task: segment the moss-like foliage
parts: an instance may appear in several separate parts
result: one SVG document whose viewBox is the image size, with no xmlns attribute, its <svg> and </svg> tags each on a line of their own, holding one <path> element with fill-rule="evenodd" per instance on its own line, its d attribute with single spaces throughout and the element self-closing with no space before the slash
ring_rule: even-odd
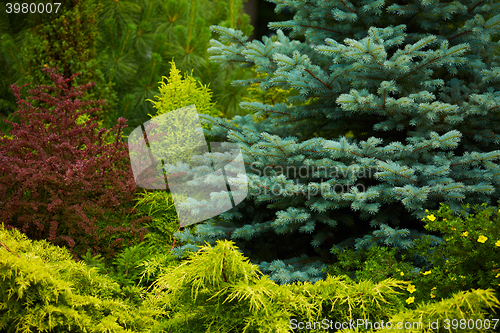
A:
<svg viewBox="0 0 500 333">
<path fill-rule="evenodd" d="M 18 332 L 148 332 L 155 323 L 154 316 L 160 314 L 159 310 L 153 307 L 147 302 L 135 304 L 121 296 L 122 292 L 119 285 L 109 277 L 99 274 L 96 268 L 86 266 L 84 262 L 75 262 L 67 250 L 50 244 L 45 241 L 32 241 L 15 229 L 7 231 L 0 224 L 0 331 L 5 333 Z"/>
</svg>

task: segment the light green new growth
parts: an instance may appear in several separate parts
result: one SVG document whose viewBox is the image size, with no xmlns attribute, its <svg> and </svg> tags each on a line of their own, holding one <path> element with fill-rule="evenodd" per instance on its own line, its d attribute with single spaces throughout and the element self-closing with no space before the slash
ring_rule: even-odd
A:
<svg viewBox="0 0 500 333">
<path fill-rule="evenodd" d="M 203 84 L 192 76 L 192 73 L 184 73 L 184 79 L 172 59 L 169 78 L 163 77 L 159 84 L 160 96 L 155 96 L 157 101 L 149 100 L 157 111 L 154 115 L 148 114 L 149 117 L 153 118 L 175 110 L 190 106 L 194 104 L 198 114 L 206 114 L 212 116 L 221 116 L 222 114 L 215 107 L 215 103 L 211 102 L 212 94 L 208 86 Z M 150 233 L 149 237 L 154 238 L 155 244 L 161 244 L 161 237 L 168 238 L 171 243 L 172 234 L 177 228 L 179 224 L 176 211 L 173 203 L 171 194 L 167 192 L 161 193 L 148 191 L 141 194 L 142 198 L 137 204 L 141 206 L 160 207 L 153 212 L 148 213 L 155 218 L 148 227 L 154 233 Z M 182 138 L 178 142 L 170 141 L 163 142 L 160 133 L 155 131 L 149 139 L 156 140 L 160 143 L 158 151 L 156 151 L 157 156 L 165 156 L 174 152 L 179 152 L 178 158 L 184 162 L 188 162 L 189 153 L 183 153 L 191 140 L 197 145 L 197 128 L 189 129 L 184 125 L 182 115 L 180 118 L 172 120 L 178 123 L 177 128 L 183 128 Z M 158 120 L 157 122 L 160 126 L 165 120 Z M 203 128 L 210 128 L 210 125 L 202 125 Z M 209 137 L 207 141 L 211 141 Z M 169 136 L 168 139 L 173 138 Z"/>
<path fill-rule="evenodd" d="M 192 77 L 192 73 L 184 73 L 184 80 L 180 72 L 176 67 L 173 59 L 171 62 L 170 78 L 163 77 L 159 84 L 159 89 L 161 96 L 155 96 L 159 101 L 147 100 L 154 104 L 154 108 L 158 110 L 155 115 L 148 114 L 148 116 L 153 117 L 187 106 L 194 104 L 198 113 L 214 116 L 223 116 L 215 107 L 215 103 L 211 103 L 212 93 L 208 87 Z M 168 83 L 163 82 L 166 79 Z"/>
<path fill-rule="evenodd" d="M 160 295 L 161 303 L 170 308 L 169 320 L 163 323 L 163 330 L 176 332 L 292 332 L 290 324 L 292 319 L 303 322 L 321 322 L 325 317 L 341 323 L 363 319 L 373 322 L 423 321 L 423 329 L 430 320 L 449 318 L 466 318 L 485 319 L 487 308 L 498 308 L 500 304 L 492 290 L 474 290 L 457 294 L 450 298 L 434 304 L 423 304 L 416 308 L 406 304 L 408 281 L 401 281 L 391 278 L 376 283 L 368 279 L 357 284 L 346 276 L 328 276 L 325 281 L 319 281 L 314 284 L 307 282 L 279 285 L 260 273 L 254 265 L 238 251 L 233 242 L 217 240 L 215 248 L 208 245 L 191 254 L 190 259 L 158 279 L 154 293 Z M 323 329 L 307 330 L 313 332 L 329 332 Z M 353 330 L 344 330 L 341 332 L 356 332 Z M 421 330 L 417 332 L 431 332 L 431 330 Z M 376 329 L 370 332 L 382 332 Z"/>
<path fill-rule="evenodd" d="M 0 331 L 5 333 L 32 332 L 124 332 L 134 333 L 187 332 L 191 333 L 212 332 L 292 332 L 291 319 L 303 322 L 321 322 L 325 317 L 341 323 L 363 319 L 372 322 L 423 322 L 422 329 L 405 329 L 404 332 L 432 332 L 427 325 L 429 321 L 440 320 L 441 326 L 446 318 L 483 320 L 492 316 L 486 310 L 500 307 L 492 290 L 474 290 L 458 293 L 447 299 L 432 304 L 406 305 L 408 282 L 391 278 L 377 283 L 369 280 L 357 283 L 345 276 L 331 276 L 314 284 L 307 282 L 279 285 L 260 273 L 229 240 L 218 240 L 216 246 L 205 246 L 180 265 L 172 269 L 165 266 L 152 288 L 147 291 L 141 288 L 129 289 L 136 296 L 126 299 L 122 288 L 112 279 L 99 273 L 96 267 L 87 267 L 84 262 L 74 262 L 67 250 L 42 241 L 33 242 L 17 230 L 7 231 L 0 224 Z M 342 332 L 394 332 L 394 330 L 366 330 L 360 327 L 359 330 L 342 330 Z M 467 329 L 467 332 L 492 332 L 483 328 L 479 330 Z M 329 332 L 321 328 L 306 330 L 310 332 Z"/>
<path fill-rule="evenodd" d="M 53 333 L 66 332 L 78 333 L 89 332 L 149 332 L 154 322 L 154 317 L 162 312 L 146 303 L 136 304 L 124 299 L 123 292 L 118 284 L 109 277 L 98 273 L 95 267 L 90 268 L 82 261 L 76 263 L 66 249 L 52 245 L 45 241 L 32 241 L 15 229 L 8 231 L 0 223 L 0 331 L 6 333 L 33 332 L 49 332 Z"/>
<path fill-rule="evenodd" d="M 179 221 L 172 196 L 169 192 L 161 190 L 163 191 L 145 191 L 137 194 L 135 209 L 153 218 L 153 220 L 146 225 L 148 232 L 145 237 L 150 244 L 152 244 L 159 249 L 166 248 L 171 248 L 175 241 L 173 235 L 173 233 L 179 229 Z"/>
</svg>

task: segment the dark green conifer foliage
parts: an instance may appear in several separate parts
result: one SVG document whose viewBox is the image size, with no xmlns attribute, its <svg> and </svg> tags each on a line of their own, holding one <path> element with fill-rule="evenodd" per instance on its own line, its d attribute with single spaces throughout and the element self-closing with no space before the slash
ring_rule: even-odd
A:
<svg viewBox="0 0 500 333">
<path fill-rule="evenodd" d="M 0 100 L 2 105 L 8 101 L 13 104 L 11 110 L 5 109 L 0 109 L 4 115 L 8 111 L 12 112 L 15 108 L 15 99 L 10 90 L 10 85 L 16 83 L 21 84 L 20 79 L 30 71 L 23 63 L 22 41 L 26 37 L 30 30 L 39 28 L 43 24 L 52 24 L 52 21 L 62 15 L 68 10 L 74 7 L 74 2 L 71 0 L 61 0 L 56 14 L 55 6 L 50 10 L 51 14 L 44 12 L 43 14 L 33 13 L 29 15 L 23 14 L 21 8 L 12 7 L 20 2 L 1 1 L 2 10 L 0 12 Z M 45 12 L 45 4 L 49 2 L 48 0 L 42 0 L 37 2 Z"/>
<path fill-rule="evenodd" d="M 108 101 L 99 115 L 101 120 L 104 119 L 104 114 L 110 111 L 115 98 L 111 84 L 105 82 L 101 69 L 102 65 L 99 60 L 96 45 L 98 34 L 98 15 L 101 9 L 98 1 L 65 0 L 57 8 L 58 14 L 51 20 L 45 19 L 43 14 L 15 14 L 17 19 L 9 20 L 10 26 L 4 28 L 2 36 L 2 44 L 0 49 L 1 61 L 6 67 L 0 70 L 0 97 L 10 102 L 14 101 L 11 92 L 6 88 L 15 83 L 51 84 L 51 80 L 47 80 L 41 69 L 46 68 L 57 68 L 67 78 L 77 73 L 81 73 L 74 83 L 78 85 L 90 82 L 96 83 L 96 87 L 82 97 L 86 100 L 96 100 L 100 99 Z M 5 113 L 13 112 L 14 108 L 9 108 Z M 56 9 L 55 3 L 53 9 L 54 13 Z"/>
<path fill-rule="evenodd" d="M 239 104 L 245 89 L 231 86 L 231 81 L 239 77 L 247 77 L 251 75 L 233 65 L 223 70 L 219 64 L 209 62 L 207 50 L 210 38 L 214 37 L 208 27 L 215 24 L 242 30 L 248 34 L 252 31 L 248 15 L 243 14 L 242 0 L 167 0 L 122 1 L 102 0 L 103 9 L 99 18 L 99 45 L 100 55 L 103 59 L 103 71 L 106 78 L 113 82 L 120 102 L 115 108 L 111 118 L 116 119 L 121 116 L 129 120 L 129 131 L 148 120 L 148 114 L 155 114 L 155 109 L 147 100 L 152 100 L 155 95 L 159 95 L 158 82 L 170 72 L 170 64 L 173 59 L 181 73 L 193 71 L 193 76 L 204 84 L 209 84 L 214 93 L 214 98 L 218 103 L 216 108 L 226 116 L 231 116 L 239 112 Z"/>
<path fill-rule="evenodd" d="M 241 113 L 239 103 L 245 94 L 245 88 L 230 85 L 235 78 L 251 77 L 252 73 L 235 66 L 222 69 L 220 64 L 209 62 L 207 50 L 212 34 L 209 27 L 215 24 L 244 31 L 249 35 L 252 30 L 248 15 L 243 14 L 243 0 L 167 0 L 116 1 L 112 0 L 91 1 L 67 0 L 60 6 L 66 13 L 52 21 L 19 31 L 0 23 L 0 36 L 2 40 L 0 51 L 0 110 L 6 115 L 15 110 L 15 101 L 8 88 L 13 83 L 22 84 L 27 82 L 44 83 L 40 70 L 44 65 L 61 68 L 66 78 L 80 71 L 79 83 L 96 82 L 96 87 L 88 98 L 109 100 L 100 117 L 109 128 L 120 116 L 129 120 L 129 127 L 123 135 L 149 119 L 147 115 L 155 113 L 152 104 L 146 101 L 159 94 L 158 83 L 170 70 L 170 63 L 174 58 L 181 73 L 193 71 L 193 76 L 213 90 L 218 111 L 228 117 Z"/>
<path fill-rule="evenodd" d="M 457 212 L 462 202 L 474 204 L 500 199 L 499 133 L 500 94 L 498 90 L 498 33 L 500 29 L 500 4 L 496 1 L 366 1 L 362 2 L 272 0 L 278 12 L 286 7 L 295 12 L 293 20 L 270 23 L 277 31 L 278 38 L 248 42 L 244 32 L 217 26 L 211 28 L 222 36 L 219 41 L 212 40 L 211 58 L 225 65 L 237 63 L 242 67 L 253 67 L 262 76 L 252 80 L 238 80 L 233 84 L 245 86 L 257 82 L 263 90 L 273 87 L 294 88 L 296 93 L 282 103 L 243 102 L 241 106 L 255 113 L 229 121 L 203 116 L 212 125 L 211 136 L 240 144 L 243 153 L 250 185 L 248 198 L 234 209 L 199 225 L 194 236 L 187 231 L 179 235 L 191 245 L 222 238 L 232 238 L 239 247 L 277 281 L 316 280 L 324 276 L 325 263 L 333 259 L 330 250 L 335 247 L 367 248 L 374 244 L 402 249 L 411 247 L 414 240 L 422 236 L 425 210 L 436 208 L 442 202 Z M 292 38 L 301 35 L 305 36 L 305 43 Z M 291 30 L 289 38 L 281 30 Z M 256 122 L 254 115 L 265 119 Z M 433 243 L 441 241 L 434 236 Z"/>
</svg>

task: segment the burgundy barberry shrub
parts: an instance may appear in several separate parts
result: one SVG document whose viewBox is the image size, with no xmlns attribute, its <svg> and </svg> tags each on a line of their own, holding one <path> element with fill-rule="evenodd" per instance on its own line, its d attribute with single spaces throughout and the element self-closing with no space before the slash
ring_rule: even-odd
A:
<svg viewBox="0 0 500 333">
<path fill-rule="evenodd" d="M 146 230 L 140 226 L 147 218 L 134 216 L 133 199 L 138 190 L 134 181 L 126 144 L 119 139 L 126 120 L 121 117 L 112 129 L 99 128 L 95 117 L 90 117 L 104 101 L 83 101 L 78 98 L 95 85 L 91 83 L 74 88 L 70 84 L 78 74 L 66 79 L 53 69 L 44 69 L 56 86 L 40 86 L 28 91 L 29 96 L 24 99 L 20 95 L 23 87 L 11 86 L 20 108 L 16 113 L 20 119 L 20 123 L 9 122 L 13 127 L 10 138 L 0 138 L 0 219 L 9 228 L 17 228 L 33 239 L 46 239 L 54 244 L 67 246 L 77 258 L 89 249 L 95 254 L 101 254 L 107 257 L 112 256 L 117 248 L 141 240 Z M 80 116 L 89 118 L 86 122 L 76 121 Z"/>
</svg>

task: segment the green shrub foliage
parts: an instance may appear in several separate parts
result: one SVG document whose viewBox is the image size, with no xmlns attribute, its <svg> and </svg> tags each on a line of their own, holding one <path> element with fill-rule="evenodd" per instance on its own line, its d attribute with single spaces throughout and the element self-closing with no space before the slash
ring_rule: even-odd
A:
<svg viewBox="0 0 500 333">
<path fill-rule="evenodd" d="M 8 87 L 15 83 L 19 85 L 26 83 L 39 84 L 52 84 L 51 80 L 42 72 L 43 68 L 58 68 L 64 77 L 69 77 L 77 73 L 81 73 L 74 81 L 75 86 L 89 82 L 96 82 L 96 88 L 85 91 L 85 99 L 101 99 L 111 102 L 102 105 L 103 110 L 98 115 L 101 120 L 105 117 L 103 113 L 109 112 L 116 98 L 110 82 L 105 82 L 104 75 L 101 71 L 102 63 L 97 54 L 96 44 L 99 36 L 98 23 L 98 16 L 102 9 L 97 0 L 64 0 L 58 1 L 59 5 L 49 1 L 45 0 L 36 3 L 52 4 L 52 15 L 32 13 L 28 15 L 22 13 L 9 15 L 5 31 L 0 29 L 1 44 L 0 49 L 0 63 L 5 65 L 5 69 L 0 69 L 0 85 L 1 97 L 14 102 L 14 97 Z M 19 25 L 25 27 L 21 31 Z"/>
<path fill-rule="evenodd" d="M 500 212 L 498 207 L 489 206 L 485 204 L 472 206 L 467 203 L 460 212 L 455 213 L 447 206 L 442 204 L 439 210 L 432 211 L 424 218 L 426 223 L 425 228 L 430 231 L 440 233 L 446 242 L 438 246 L 430 246 L 429 241 L 426 236 L 417 242 L 415 248 L 408 250 L 410 254 L 421 253 L 428 259 L 428 267 L 420 272 L 417 285 L 421 299 L 438 298 L 445 298 L 458 290 L 468 290 L 472 288 L 491 289 L 496 290 L 496 296 L 500 298 Z"/>
<path fill-rule="evenodd" d="M 341 332 L 394 332 L 369 327 L 367 322 L 421 322 L 426 329 L 429 322 L 448 318 L 484 320 L 488 310 L 498 309 L 500 304 L 491 290 L 476 289 L 452 294 L 449 298 L 417 304 L 411 301 L 415 293 L 410 282 L 389 278 L 377 282 L 368 280 L 357 282 L 346 276 L 328 276 L 326 280 L 315 283 L 297 282 L 287 285 L 279 285 L 257 270 L 231 241 L 218 241 L 214 247 L 207 245 L 180 264 L 155 254 L 148 259 L 141 258 L 144 249 L 143 245 L 134 246 L 122 252 L 106 274 L 102 271 L 111 267 L 104 264 L 102 259 L 74 262 L 70 253 L 65 249 L 52 245 L 45 241 L 32 241 L 16 229 L 7 230 L 1 225 L 0 230 L 0 331 L 8 333 L 33 332 L 150 332 L 154 333 L 167 332 L 327 332 L 336 331 L 335 322 L 357 323 L 344 328 Z M 161 265 L 154 284 L 147 289 L 131 281 L 152 272 Z M 431 332 L 425 329 L 408 329 L 404 332 Z M 478 330 L 471 329 L 467 332 L 494 332 L 484 329 Z M 446 332 L 442 329 L 433 332 Z"/>
<path fill-rule="evenodd" d="M 136 199 L 136 208 L 137 212 L 151 217 L 152 219 L 144 224 L 147 228 L 148 232 L 145 236 L 145 240 L 151 245 L 153 245 L 160 249 L 169 249 L 176 244 L 173 235 L 180 227 L 179 220 L 175 208 L 172 196 L 170 192 L 161 190 L 162 191 L 144 191 L 137 194 Z"/>
<path fill-rule="evenodd" d="M 194 104 L 198 113 L 202 115 L 208 115 L 215 116 L 221 114 L 219 110 L 214 107 L 216 103 L 212 102 L 212 92 L 208 86 L 193 78 L 192 73 L 185 72 L 183 76 L 172 60 L 169 77 L 163 77 L 159 84 L 159 88 L 160 94 L 155 96 L 154 100 L 147 100 L 153 103 L 154 113 L 147 115 L 152 118 Z M 137 211 L 152 217 L 152 221 L 147 224 L 148 232 L 147 239 L 149 244 L 154 244 L 159 247 L 169 249 L 176 244 L 173 235 L 180 227 L 178 217 L 171 194 L 167 191 L 156 191 L 146 190 L 136 195 L 137 202 L 136 206 Z M 172 146 L 165 145 L 158 145 L 162 148 L 156 152 L 157 156 L 163 156 L 162 150 L 163 147 L 169 151 L 173 150 Z M 184 132 L 185 136 L 183 140 L 188 140 L 188 133 Z M 204 128 L 210 128 L 205 123 Z"/>
<path fill-rule="evenodd" d="M 436 246 L 426 235 L 415 241 L 414 247 L 403 251 L 375 245 L 369 248 L 356 251 L 352 249 L 334 250 L 337 262 L 329 267 L 328 273 L 334 275 L 347 275 L 357 282 L 370 279 L 376 282 L 380 281 L 386 277 L 392 277 L 412 283 L 414 290 L 412 294 L 415 303 L 421 303 L 439 301 L 448 298 L 457 293 L 473 289 L 487 289 L 494 290 L 496 298 L 500 298 L 500 213 L 497 207 L 489 207 L 485 204 L 473 206 L 473 211 L 468 204 L 463 206 L 463 210 L 456 214 L 447 206 L 442 204 L 439 210 L 428 211 L 425 220 L 425 229 L 437 233 L 444 238 L 443 242 Z M 415 267 L 417 261 L 420 268 Z M 495 315 L 492 311 L 491 316 Z"/>
<path fill-rule="evenodd" d="M 234 81 L 235 85 L 249 86 L 257 82 L 263 90 L 273 87 L 297 90 L 285 102 L 277 103 L 257 101 L 244 102 L 240 105 L 255 114 L 229 120 L 205 117 L 212 124 L 210 135 L 221 141 L 230 141 L 240 145 L 247 168 L 249 196 L 234 209 L 197 226 L 196 237 L 187 232 L 179 235 L 194 244 L 213 243 L 218 239 L 233 239 L 248 257 L 258 262 L 262 271 L 282 283 L 299 280 L 316 281 L 325 277 L 326 264 L 332 259 L 331 249 L 352 247 L 357 250 L 375 245 L 395 247 L 400 251 L 414 246 L 413 241 L 426 234 L 422 221 L 426 209 L 435 209 L 445 202 L 452 211 L 459 211 L 462 203 L 478 204 L 500 200 L 500 149 L 500 131 L 498 77 L 499 61 L 493 55 L 498 49 L 500 8 L 494 0 L 477 3 L 466 1 L 445 2 L 412 0 L 403 2 L 370 0 L 364 2 L 272 0 L 278 13 L 286 8 L 294 13 L 293 20 L 269 23 L 277 32 L 277 37 L 250 41 L 242 31 L 216 26 L 211 29 L 221 35 L 220 40 L 212 40 L 211 59 L 225 65 L 239 64 L 262 75 L 254 79 Z M 187 248 L 178 248 L 179 255 L 183 254 Z M 433 237 L 433 245 L 442 241 Z"/>
<path fill-rule="evenodd" d="M 336 263 L 329 266 L 328 273 L 331 275 L 346 275 L 356 281 L 367 280 L 378 282 L 391 277 L 397 278 L 417 276 L 419 270 L 413 266 L 413 262 L 405 262 L 405 256 L 398 253 L 397 249 L 393 248 L 377 246 L 373 246 L 365 250 L 346 249 L 342 251 L 334 248 L 333 252 L 336 256 Z"/>
<path fill-rule="evenodd" d="M 19 109 L 16 113 L 21 123 L 10 123 L 13 127 L 10 137 L 0 138 L 0 219 L 8 227 L 16 227 L 33 239 L 46 239 L 53 243 L 68 246 L 75 255 L 83 254 L 88 250 L 110 257 L 116 248 L 143 237 L 146 230 L 140 226 L 147 218 L 133 218 L 133 199 L 137 189 L 133 177 L 126 144 L 120 141 L 121 129 L 126 126 L 123 117 L 113 129 L 99 129 L 95 117 L 82 123 L 79 116 L 95 114 L 100 101 L 81 101 L 81 97 L 93 84 L 76 87 L 69 87 L 74 77 L 64 78 L 52 69 L 45 71 L 54 82 L 53 86 L 40 86 L 28 91 L 28 97 L 21 98 L 21 88 L 13 86 Z"/>
<path fill-rule="evenodd" d="M 107 260 L 100 255 L 92 256 L 89 250 L 82 258 L 89 267 L 96 267 L 99 273 L 107 275 L 120 285 L 124 295 L 137 301 L 142 289 L 149 288 L 159 275 L 172 268 L 172 266 L 177 265 L 179 261 L 168 252 L 169 248 L 160 246 L 152 242 L 143 242 L 138 244 L 124 248 L 114 257 Z"/>
<path fill-rule="evenodd" d="M 134 303 L 122 296 L 123 291 L 118 284 L 109 277 L 98 273 L 96 268 L 87 266 L 84 262 L 74 262 L 70 253 L 65 249 L 51 245 L 45 241 L 32 241 L 17 230 L 8 231 L 0 224 L 0 331 L 6 333 L 37 332 L 63 333 L 96 332 L 150 332 L 155 323 L 154 317 L 161 314 L 161 310 L 152 306 L 151 302 L 143 300 L 139 294 L 140 302 Z"/>
<path fill-rule="evenodd" d="M 384 279 L 378 282 L 367 280 L 356 282 L 345 276 L 328 276 L 325 281 L 320 281 L 313 284 L 308 282 L 296 282 L 291 284 L 279 285 L 257 271 L 257 266 L 250 263 L 231 241 L 217 241 L 215 246 L 206 245 L 196 253 L 192 253 L 187 261 L 160 276 L 153 291 L 158 297 L 160 304 L 164 304 L 167 311 L 168 319 L 162 319 L 159 326 L 169 332 L 326 332 L 336 331 L 334 327 L 316 326 L 315 330 L 308 329 L 298 330 L 298 322 L 318 323 L 332 325 L 329 320 L 336 322 L 355 322 L 359 319 L 371 322 L 405 322 L 420 321 L 425 325 L 432 321 L 448 318 L 467 318 L 482 319 L 486 318 L 487 310 L 498 308 L 500 303 L 491 290 L 471 290 L 467 292 L 459 292 L 446 299 L 432 303 L 413 304 L 411 283 L 393 278 Z M 393 332 L 394 330 L 367 329 L 364 325 L 358 325 L 358 330 L 344 328 L 343 332 Z M 430 332 L 430 330 L 409 329 L 404 332 Z M 485 332 L 481 330 L 470 330 L 470 332 Z"/>
</svg>

